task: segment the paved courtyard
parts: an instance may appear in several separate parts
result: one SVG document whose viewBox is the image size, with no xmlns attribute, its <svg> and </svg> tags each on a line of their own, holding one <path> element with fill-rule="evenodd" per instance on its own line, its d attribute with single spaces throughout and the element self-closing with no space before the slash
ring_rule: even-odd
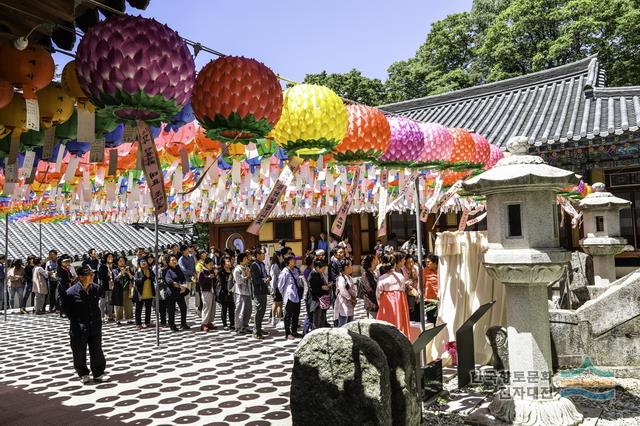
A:
<svg viewBox="0 0 640 426">
<path fill-rule="evenodd" d="M 156 347 L 155 328 L 139 331 L 132 325 L 117 326 L 112 322 L 103 327 L 103 345 L 112 381 L 108 383 L 82 385 L 74 372 L 69 344 L 67 320 L 51 314 L 42 316 L 9 314 L 7 322 L 0 321 L 0 397 L 12 396 L 19 401 L 33 397 L 36 408 L 45 397 L 50 409 L 60 408 L 59 418 L 73 415 L 64 423 L 91 424 L 110 421 L 142 425 L 151 424 L 204 424 L 231 425 L 235 424 L 262 425 L 291 424 L 289 404 L 290 374 L 297 341 L 285 341 L 283 328 L 265 327 L 272 335 L 261 341 L 245 336 L 239 336 L 219 328 L 206 334 L 197 330 L 195 315 L 190 314 L 191 330 L 174 333 L 161 328 L 161 345 Z M 28 411 L 18 414 L 4 407 L 5 419 L 10 423 L 32 424 L 39 419 L 57 423 L 44 412 L 42 418 Z M 357 318 L 364 317 L 360 307 Z M 23 417 L 33 415 L 31 422 Z"/>
</svg>

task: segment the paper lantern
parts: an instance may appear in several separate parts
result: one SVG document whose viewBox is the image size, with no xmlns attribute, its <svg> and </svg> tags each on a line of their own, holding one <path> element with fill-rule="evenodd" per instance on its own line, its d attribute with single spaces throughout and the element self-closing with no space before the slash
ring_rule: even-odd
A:
<svg viewBox="0 0 640 426">
<path fill-rule="evenodd" d="M 193 58 L 184 42 L 176 32 L 152 19 L 123 15 L 112 17 L 91 27 L 83 37 L 78 47 L 76 57 L 76 67 L 78 80 L 82 89 L 96 106 L 104 108 L 104 112 L 112 115 L 123 121 L 143 120 L 149 123 L 157 123 L 170 120 L 187 102 L 190 98 L 195 77 L 195 66 Z"/>
<path fill-rule="evenodd" d="M 256 144 L 258 155 L 262 158 L 268 158 L 275 154 L 279 150 L 279 146 L 273 139 L 258 139 Z"/>
<path fill-rule="evenodd" d="M 327 87 L 309 84 L 300 84 L 287 89 L 284 93 L 284 103 L 281 117 L 271 133 L 272 137 L 284 148 L 290 153 L 301 156 L 317 156 L 331 151 L 345 136 L 348 124 L 348 113 L 341 98 Z"/>
<path fill-rule="evenodd" d="M 454 184 L 459 180 L 463 180 L 468 177 L 472 173 L 469 171 L 464 171 L 460 172 L 449 170 L 444 170 L 441 174 L 444 186 L 450 186 Z"/>
<path fill-rule="evenodd" d="M 8 82 L 0 79 L 0 108 L 4 108 L 5 106 L 9 105 L 13 97 L 14 91 L 13 86 Z"/>
<path fill-rule="evenodd" d="M 55 139 L 63 141 L 77 138 L 77 111 L 74 111 L 67 121 L 64 122 L 55 126 Z M 97 114 L 95 121 L 95 134 L 97 139 L 106 138 L 107 134 L 115 130 L 120 126 L 114 117 L 102 114 Z M 121 133 L 123 133 L 123 127 Z"/>
<path fill-rule="evenodd" d="M 90 151 L 91 147 L 90 143 L 75 140 L 71 140 L 66 143 L 66 147 L 69 152 L 73 155 L 80 156 Z"/>
<path fill-rule="evenodd" d="M 63 69 L 60 82 L 64 91 L 71 97 L 76 99 L 79 106 L 93 108 L 93 105 L 89 101 L 87 94 L 83 90 L 78 80 L 76 68 L 76 60 L 67 63 Z"/>
<path fill-rule="evenodd" d="M 475 144 L 475 155 L 471 162 L 482 164 L 483 166 L 489 162 L 491 153 L 491 146 L 488 140 L 483 136 L 475 132 L 471 134 Z"/>
<path fill-rule="evenodd" d="M 69 96 L 63 89 L 60 83 L 53 82 L 38 92 L 38 98 L 40 117 L 43 127 L 48 128 L 63 123 L 68 120 L 74 112 L 74 99 Z"/>
<path fill-rule="evenodd" d="M 391 133 L 391 138 L 390 146 L 380 159 L 380 164 L 384 167 L 406 167 L 411 166 L 421 159 L 424 148 L 424 137 L 421 128 L 415 121 L 398 116 L 389 116 L 387 118 L 390 125 Z"/>
<path fill-rule="evenodd" d="M 472 162 L 475 157 L 475 142 L 470 133 L 460 128 L 450 128 L 449 131 L 453 140 L 452 153 L 450 159 L 451 162 Z"/>
<path fill-rule="evenodd" d="M 388 120 L 378 109 L 362 105 L 347 105 L 348 119 L 348 125 L 347 132 L 344 138 L 333 150 L 333 154 L 337 161 L 343 163 L 354 163 L 378 160 L 389 147 L 391 140 L 391 132 Z"/>
<path fill-rule="evenodd" d="M 21 88 L 25 99 L 36 99 L 36 92 L 45 87 L 51 82 L 54 76 L 55 66 L 53 59 L 50 53 L 43 48 L 36 45 L 30 44 L 23 50 L 16 49 L 12 43 L 6 41 L 0 43 L 0 79 L 7 81 L 16 87 Z"/>
<path fill-rule="evenodd" d="M 225 56 L 210 62 L 198 73 L 192 99 L 194 113 L 207 132 L 210 138 L 226 141 L 249 143 L 268 134 L 280 117 L 282 110 L 282 89 L 276 76 L 268 67 L 254 59 L 231 56 Z"/>
<path fill-rule="evenodd" d="M 171 131 L 176 131 L 185 125 L 194 121 L 195 119 L 195 114 L 194 114 L 191 102 L 189 100 L 185 105 L 176 115 L 172 117 L 170 121 L 166 123 L 163 130 L 166 132 Z"/>
<path fill-rule="evenodd" d="M 494 145 L 490 145 L 490 156 L 489 161 L 485 164 L 485 168 L 483 169 L 487 170 L 495 166 L 495 165 L 498 161 L 504 157 L 504 153 L 503 152 L 498 146 Z"/>
<path fill-rule="evenodd" d="M 447 127 L 436 123 L 419 123 L 419 125 L 424 137 L 424 148 L 421 160 L 427 163 L 432 162 L 437 162 L 448 161 L 451 156 L 453 145 L 453 139 Z"/>
<path fill-rule="evenodd" d="M 224 156 L 224 161 L 230 164 L 234 161 L 244 161 L 246 158 L 245 144 L 244 146 L 242 143 L 227 143 L 227 150 Z"/>
<path fill-rule="evenodd" d="M 5 107 L 0 109 L 0 137 L 5 136 L 12 131 L 17 130 L 21 132 L 26 130 L 26 105 L 25 100 L 22 94 L 16 93 L 9 104 Z"/>
<path fill-rule="evenodd" d="M 205 153 L 217 155 L 221 150 L 221 145 L 220 141 L 214 140 L 207 137 L 204 130 L 202 128 L 198 128 L 196 132 L 195 138 L 195 142 L 200 152 Z"/>
</svg>

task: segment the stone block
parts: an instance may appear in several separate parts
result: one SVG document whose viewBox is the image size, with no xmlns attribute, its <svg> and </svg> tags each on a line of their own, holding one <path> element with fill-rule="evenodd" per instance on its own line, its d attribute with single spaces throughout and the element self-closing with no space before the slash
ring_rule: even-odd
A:
<svg viewBox="0 0 640 426">
<path fill-rule="evenodd" d="M 294 362 L 291 381 L 290 404 L 293 424 L 298 425 L 392 425 L 389 370 L 385 353 L 373 339 L 343 328 L 338 329 L 322 328 L 311 332 L 304 337 L 294 353 Z"/>
<path fill-rule="evenodd" d="M 421 425 L 421 410 L 418 396 L 417 383 L 416 359 L 410 341 L 397 328 L 386 322 L 369 319 L 348 323 L 345 327 L 351 331 L 371 338 L 379 345 L 386 356 L 390 374 L 391 398 L 391 405 L 393 425 Z"/>
</svg>

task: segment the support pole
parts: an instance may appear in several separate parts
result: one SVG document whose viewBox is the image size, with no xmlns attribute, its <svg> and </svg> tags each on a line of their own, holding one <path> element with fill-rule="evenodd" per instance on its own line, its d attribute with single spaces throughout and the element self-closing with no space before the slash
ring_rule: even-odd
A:
<svg viewBox="0 0 640 426">
<path fill-rule="evenodd" d="M 43 258 L 42 245 L 42 222 L 39 222 L 39 258 L 41 259 Z"/>
<path fill-rule="evenodd" d="M 327 212 L 326 218 L 327 236 L 327 243 L 328 245 L 330 235 L 331 235 L 330 215 L 330 213 Z M 330 257 L 329 253 L 326 254 L 328 260 Z"/>
<path fill-rule="evenodd" d="M 420 219 L 420 209 L 419 186 L 420 176 L 419 174 L 415 181 L 415 197 L 414 195 L 415 203 L 416 225 L 417 257 L 418 255 L 418 280 L 420 291 L 420 298 L 419 302 L 420 308 L 421 331 L 425 331 L 426 326 L 425 317 L 424 290 L 425 292 L 424 283 L 424 279 L 422 271 L 423 267 L 423 258 L 422 249 L 423 245 L 422 236 L 422 227 Z"/>
<path fill-rule="evenodd" d="M 154 215 L 155 221 L 155 263 L 156 267 L 155 282 L 156 294 L 155 301 L 156 321 L 155 325 L 156 331 L 156 345 L 159 346 L 160 344 L 160 316 L 159 312 L 160 306 L 160 289 L 159 285 L 160 281 L 160 277 L 159 276 L 161 272 L 159 262 L 159 242 L 158 219 L 158 215 L 156 214 Z"/>
<path fill-rule="evenodd" d="M 7 319 L 7 307 L 9 299 L 8 279 L 7 275 L 8 271 L 8 260 L 9 256 L 8 247 L 9 223 L 9 213 L 5 213 L 5 248 L 4 271 L 4 289 L 3 300 L 4 320 L 6 323 Z"/>
</svg>

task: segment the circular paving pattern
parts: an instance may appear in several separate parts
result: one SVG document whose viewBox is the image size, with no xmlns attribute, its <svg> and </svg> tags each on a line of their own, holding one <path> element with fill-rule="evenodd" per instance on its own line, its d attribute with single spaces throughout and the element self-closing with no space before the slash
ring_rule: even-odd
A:
<svg viewBox="0 0 640 426">
<path fill-rule="evenodd" d="M 191 312 L 193 304 L 191 299 L 188 320 L 195 327 L 175 334 L 163 327 L 160 332 L 161 345 L 157 348 L 155 330 L 139 333 L 133 325 L 116 326 L 113 322 L 103 325 L 103 347 L 112 381 L 107 383 L 82 385 L 74 373 L 68 335 L 68 320 L 54 315 L 8 315 L 8 322 L 0 322 L 0 383 L 49 398 L 59 403 L 109 419 L 135 425 L 197 424 L 261 426 L 291 424 L 289 405 L 290 374 L 293 361 L 292 355 L 298 342 L 285 341 L 282 326 L 275 329 L 265 322 L 264 328 L 272 334 L 260 342 L 249 336 L 237 336 L 231 331 L 225 331 L 220 327 L 205 334 L 197 330 L 199 322 Z M 361 308 L 356 310 L 356 318 L 364 317 Z M 300 323 L 304 323 L 305 315 L 301 313 Z M 28 361 L 38 359 L 37 365 Z M 38 330 L 30 334 L 24 330 Z"/>
</svg>

